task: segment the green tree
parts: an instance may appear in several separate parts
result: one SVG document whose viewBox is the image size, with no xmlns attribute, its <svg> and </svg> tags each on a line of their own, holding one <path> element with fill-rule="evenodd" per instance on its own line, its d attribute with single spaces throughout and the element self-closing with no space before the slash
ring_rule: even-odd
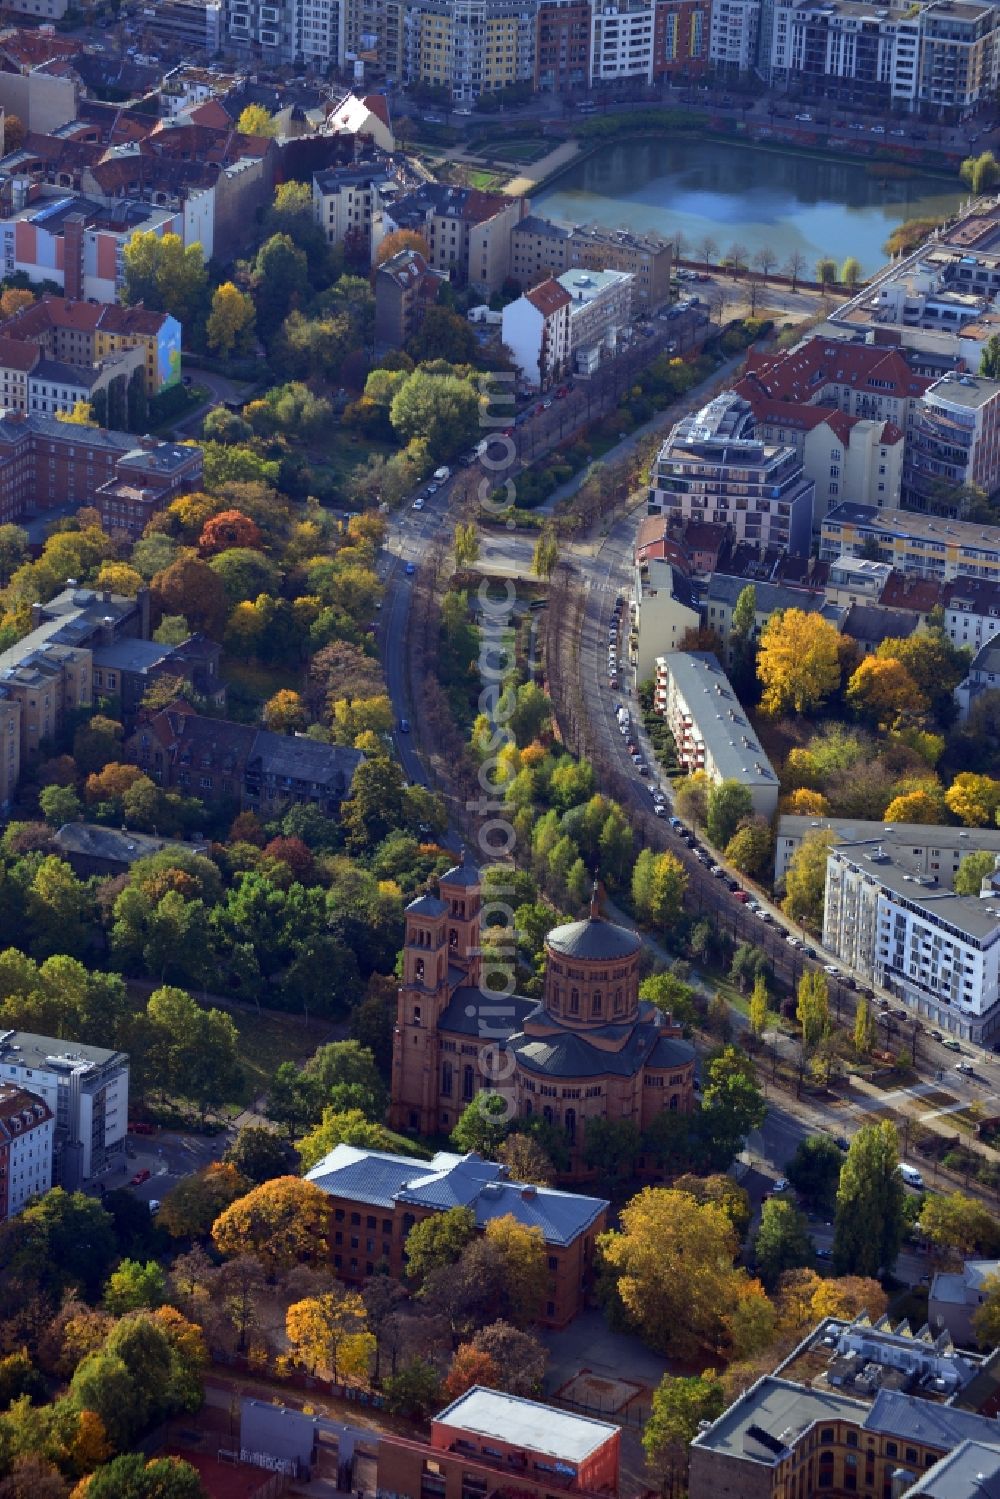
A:
<svg viewBox="0 0 1000 1499">
<path fill-rule="evenodd" d="M 856 257 L 849 256 L 844 260 L 840 273 L 840 281 L 849 292 L 854 292 L 861 279 L 862 271 L 860 263 Z"/>
<path fill-rule="evenodd" d="M 822 256 L 816 261 L 815 278 L 824 289 L 836 282 L 837 276 L 837 268 L 836 263 L 830 256 Z"/>
<path fill-rule="evenodd" d="M 855 1049 L 859 1056 L 867 1056 L 874 1050 L 877 1040 L 877 1024 L 872 1008 L 867 999 L 861 998 L 856 1008 L 853 1035 Z"/>
<path fill-rule="evenodd" d="M 464 1109 L 450 1136 L 452 1144 L 463 1153 L 476 1152 L 489 1158 L 494 1158 L 507 1129 L 508 1119 L 508 1103 L 501 1094 L 482 1089 Z"/>
<path fill-rule="evenodd" d="M 792 855 L 785 876 L 785 895 L 781 907 L 792 919 L 817 927 L 821 924 L 824 906 L 828 850 L 835 836 L 829 830 L 818 829 L 809 833 Z"/>
<path fill-rule="evenodd" d="M 42 1197 L 32 1200 L 15 1219 L 10 1220 L 0 1228 L 0 1271 L 28 1278 L 48 1294 L 58 1297 L 64 1289 L 79 1286 L 90 1299 L 98 1296 L 117 1252 L 111 1218 L 96 1200 L 79 1192 L 69 1193 L 57 1186 Z"/>
<path fill-rule="evenodd" d="M 430 455 L 435 459 L 446 458 L 471 444 L 478 429 L 479 401 L 475 391 L 469 382 L 454 375 L 437 375 L 418 370 L 412 373 L 393 398 L 390 409 L 390 418 L 393 428 L 405 442 L 418 438 L 426 441 Z"/>
<path fill-rule="evenodd" d="M 419 1285 L 434 1271 L 454 1265 L 460 1258 L 466 1246 L 475 1238 L 476 1230 L 475 1214 L 470 1208 L 456 1207 L 433 1215 L 413 1225 L 405 1239 L 406 1275 Z"/>
<path fill-rule="evenodd" d="M 970 157 L 963 160 L 960 169 L 961 179 L 975 195 L 986 193 L 1000 181 L 1000 165 L 991 151 L 984 151 L 977 157 Z"/>
<path fill-rule="evenodd" d="M 354 1039 L 329 1043 L 320 1047 L 306 1065 L 304 1074 L 317 1080 L 323 1104 L 337 1110 L 359 1108 L 369 1119 L 378 1119 L 384 1114 L 388 1101 L 386 1089 L 372 1053 Z"/>
<path fill-rule="evenodd" d="M 454 535 L 454 547 L 456 566 L 461 569 L 472 565 L 478 560 L 480 549 L 478 532 L 474 524 L 460 522 L 456 524 Z"/>
<path fill-rule="evenodd" d="M 653 1393 L 649 1417 L 643 1431 L 642 1440 L 647 1466 L 663 1494 L 686 1492 L 687 1484 L 688 1448 L 704 1423 L 713 1421 L 723 1412 L 726 1402 L 723 1384 L 711 1369 L 694 1377 L 664 1375 Z"/>
<path fill-rule="evenodd" d="M 407 351 L 417 364 L 441 359 L 457 365 L 466 365 L 474 363 L 479 352 L 475 334 L 467 320 L 441 304 L 428 307 L 419 328 L 407 341 Z"/>
<path fill-rule="evenodd" d="M 436 1366 L 421 1357 L 413 1357 L 397 1372 L 386 1378 L 383 1388 L 389 1413 L 423 1421 L 429 1413 L 440 1406 L 441 1382 Z"/>
<path fill-rule="evenodd" d="M 239 1174 L 251 1183 L 258 1184 L 288 1173 L 289 1165 L 288 1152 L 276 1134 L 264 1125 L 244 1125 L 223 1155 L 223 1161 L 233 1166 Z"/>
<path fill-rule="evenodd" d="M 992 335 L 983 345 L 979 368 L 979 374 L 990 379 L 1000 379 L 1000 335 Z"/>
<path fill-rule="evenodd" d="M 701 1114 L 699 1124 L 711 1165 L 724 1170 L 741 1148 L 748 1134 L 762 1125 L 766 1112 L 766 1105 L 758 1083 L 753 1061 L 733 1046 L 726 1046 L 705 1064 Z"/>
<path fill-rule="evenodd" d="M 292 1142 L 310 1125 L 320 1118 L 322 1111 L 321 1085 L 317 1079 L 304 1075 L 296 1065 L 289 1061 L 279 1065 L 271 1082 L 268 1094 L 268 1116 L 273 1122 L 286 1126 L 289 1140 Z"/>
<path fill-rule="evenodd" d="M 87 1481 L 86 1499 L 206 1499 L 206 1493 L 196 1469 L 179 1457 L 166 1457 L 148 1460 L 140 1452 L 120 1455 L 94 1472 Z"/>
<path fill-rule="evenodd" d="M 767 1025 L 768 1009 L 768 995 L 766 983 L 763 974 L 759 974 L 754 984 L 749 1003 L 749 1022 L 752 1033 L 758 1040 L 762 1037 Z"/>
<path fill-rule="evenodd" d="M 383 1125 L 367 1117 L 360 1109 L 355 1107 L 339 1110 L 332 1107 L 326 1107 L 318 1124 L 304 1134 L 297 1147 L 303 1170 L 310 1170 L 337 1146 L 343 1144 L 383 1151 L 392 1150 L 397 1142 Z"/>
<path fill-rule="evenodd" d="M 821 1212 L 833 1212 L 837 1191 L 845 1156 L 830 1137 L 825 1135 L 813 1135 L 800 1141 L 793 1156 L 785 1165 L 785 1174 L 800 1198 Z"/>
<path fill-rule="evenodd" d="M 810 1265 L 813 1255 L 813 1246 L 809 1235 L 806 1217 L 789 1202 L 772 1197 L 763 1204 L 759 1229 L 755 1241 L 754 1249 L 757 1270 L 766 1288 L 773 1288 L 783 1272 Z"/>
<path fill-rule="evenodd" d="M 554 534 L 551 530 L 543 530 L 539 535 L 534 550 L 532 562 L 532 572 L 536 577 L 546 580 L 550 579 L 559 561 L 559 546 Z"/>
<path fill-rule="evenodd" d="M 54 828 L 58 828 L 69 822 L 79 819 L 82 811 L 82 804 L 76 792 L 71 786 L 50 785 L 43 788 L 39 794 L 39 806 L 47 823 Z"/>
<path fill-rule="evenodd" d="M 395 762 L 379 758 L 368 758 L 356 768 L 351 785 L 351 796 L 342 804 L 341 821 L 348 847 L 353 852 L 368 852 L 403 823 L 403 784 L 401 772 Z"/>
<path fill-rule="evenodd" d="M 983 880 L 993 874 L 996 864 L 996 855 L 990 850 L 981 850 L 965 855 L 962 859 L 954 878 L 954 889 L 956 894 L 979 897 Z"/>
<path fill-rule="evenodd" d="M 995 1255 L 1000 1241 L 1000 1230 L 993 1215 L 983 1203 L 960 1192 L 946 1194 L 934 1193 L 925 1197 L 920 1213 L 919 1228 L 941 1257 L 957 1263 L 972 1256 L 991 1257 Z"/>
<path fill-rule="evenodd" d="M 753 817 L 743 821 L 725 847 L 725 856 L 728 862 L 743 873 L 753 877 L 766 877 L 773 855 L 773 839 L 769 823 L 763 817 Z"/>
<path fill-rule="evenodd" d="M 697 1013 L 694 988 L 682 981 L 675 973 L 665 972 L 647 977 L 640 982 L 639 998 L 652 1003 L 680 1024 L 689 1025 L 694 1023 Z"/>
<path fill-rule="evenodd" d="M 741 821 L 752 816 L 753 810 L 751 795 L 747 786 L 735 780 L 723 780 L 709 791 L 707 804 L 706 829 L 709 838 L 715 847 L 723 850 L 734 835 Z"/>
<path fill-rule="evenodd" d="M 109 1278 L 105 1288 L 104 1303 L 110 1313 L 116 1316 L 146 1308 L 155 1308 L 165 1301 L 166 1281 L 162 1267 L 152 1260 L 143 1263 L 125 1258 Z"/>
<path fill-rule="evenodd" d="M 902 1240 L 904 1189 L 898 1170 L 899 1152 L 896 1129 L 890 1121 L 864 1126 L 854 1136 L 842 1168 L 837 1195 L 833 1250 L 834 1269 L 837 1275 L 853 1274 L 876 1277 L 881 1273 L 892 1273 Z"/>
<path fill-rule="evenodd" d="M 802 974 L 798 984 L 796 1017 L 801 1027 L 803 1047 L 807 1053 L 814 1052 L 829 1030 L 829 1007 L 828 986 L 825 975 L 817 971 L 806 970 Z"/>
<path fill-rule="evenodd" d="M 267 239 L 258 252 L 254 263 L 252 280 L 258 327 L 265 341 L 273 336 L 295 304 L 309 295 L 309 273 L 307 256 L 287 233 L 278 233 Z"/>
<path fill-rule="evenodd" d="M 129 306 L 141 301 L 150 309 L 169 313 L 184 327 L 195 327 L 199 317 L 203 316 L 207 294 L 208 278 L 201 245 L 197 242 L 185 247 L 180 236 L 170 233 L 160 236 L 152 231 L 136 231 L 123 249 L 124 286 L 121 299 Z"/>
<path fill-rule="evenodd" d="M 620 1184 L 634 1176 L 635 1163 L 642 1148 L 642 1138 L 633 1120 L 596 1117 L 587 1119 L 584 1146 L 584 1160 L 588 1168 L 595 1170 L 603 1182 Z"/>
</svg>

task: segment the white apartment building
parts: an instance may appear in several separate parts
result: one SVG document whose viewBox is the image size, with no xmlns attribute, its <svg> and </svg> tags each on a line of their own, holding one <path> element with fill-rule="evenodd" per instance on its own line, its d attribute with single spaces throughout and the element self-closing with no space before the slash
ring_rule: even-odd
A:
<svg viewBox="0 0 1000 1499">
<path fill-rule="evenodd" d="M 345 60 L 345 9 L 340 0 L 225 0 L 225 27 L 228 41 L 237 53 L 258 57 L 264 62 L 306 64 L 324 68 L 332 67 L 343 68 Z"/>
<path fill-rule="evenodd" d="M 654 707 L 666 720 L 676 743 L 679 763 L 689 771 L 704 770 L 713 785 L 731 779 L 749 788 L 754 812 L 769 819 L 777 808 L 779 781 L 730 683 L 714 654 L 706 652 L 673 652 L 656 658 Z"/>
<path fill-rule="evenodd" d="M 830 847 L 828 856 L 822 943 L 853 971 L 889 990 L 936 1027 L 981 1045 L 1000 1028 L 1000 897 L 991 890 L 988 898 L 957 896 L 930 877 L 910 873 L 879 840 Z"/>
<path fill-rule="evenodd" d="M 634 661 L 637 681 L 642 682 L 655 677 L 657 658 L 671 652 L 676 652 L 686 631 L 698 628 L 701 622 L 701 614 L 688 577 L 666 559 L 650 558 L 636 562 L 633 595 L 636 607 L 636 644 Z"/>
<path fill-rule="evenodd" d="M 775 843 L 775 884 L 783 880 L 792 857 L 805 839 L 818 832 L 829 831 L 838 845 L 876 841 L 909 873 L 936 879 L 941 886 L 951 889 L 960 864 L 969 854 L 984 851 L 1000 855 L 1000 828 L 966 828 L 934 824 L 889 823 L 879 820 L 840 818 L 821 818 L 783 814 L 778 819 Z"/>
<path fill-rule="evenodd" d="M 51 1110 L 41 1097 L 16 1085 L 0 1083 L 0 1223 L 16 1215 L 31 1198 L 47 1192 L 51 1188 L 55 1122 Z"/>
<path fill-rule="evenodd" d="M 579 373 L 592 373 L 598 366 L 603 350 L 615 351 L 620 335 L 631 323 L 633 278 L 630 273 L 614 270 L 581 269 L 568 270 L 556 278 L 557 283 L 569 296 L 570 352 Z"/>
<path fill-rule="evenodd" d="M 945 586 L 943 604 L 945 633 L 955 646 L 971 648 L 976 654 L 1000 632 L 1000 586 L 996 582 L 968 577 L 961 577 Z"/>
<path fill-rule="evenodd" d="M 775 4 L 766 37 L 761 38 L 760 72 L 772 83 L 813 83 L 818 94 L 848 100 L 912 103 L 917 97 L 920 42 L 920 14 L 907 17 L 904 9 L 872 5 L 869 0 L 782 0 Z"/>
<path fill-rule="evenodd" d="M 337 166 L 314 174 L 312 187 L 314 216 L 330 245 L 348 244 L 355 251 L 366 250 L 373 265 L 378 249 L 388 230 L 387 213 L 401 190 L 398 174 L 388 166 L 376 162 Z"/>
<path fill-rule="evenodd" d="M 510 348 L 522 380 L 533 389 L 546 389 L 562 376 L 568 367 L 570 355 L 570 294 L 551 277 L 505 306 L 502 315 L 502 342 Z"/>
<path fill-rule="evenodd" d="M 652 82 L 654 47 L 654 0 L 595 0 L 591 10 L 591 85 L 631 78 L 640 78 Z"/>
<path fill-rule="evenodd" d="M 53 1180 L 71 1191 L 82 1184 L 124 1169 L 128 1116 L 129 1063 L 125 1053 L 14 1030 L 0 1031 L 0 1082 L 27 1088 L 40 1097 L 55 1117 Z"/>
<path fill-rule="evenodd" d="M 748 72 L 756 66 L 761 15 L 761 0 L 713 0 L 709 36 L 709 62 L 715 66 L 734 68 L 741 72 Z"/>
</svg>

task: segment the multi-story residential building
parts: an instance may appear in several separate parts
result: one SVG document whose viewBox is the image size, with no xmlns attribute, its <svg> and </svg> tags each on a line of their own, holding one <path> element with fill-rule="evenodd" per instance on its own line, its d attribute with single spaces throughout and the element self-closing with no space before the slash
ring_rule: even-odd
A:
<svg viewBox="0 0 1000 1499">
<path fill-rule="evenodd" d="M 513 1488 L 528 1499 L 542 1499 L 554 1488 L 571 1496 L 597 1496 L 616 1499 L 619 1491 L 620 1429 L 615 1425 L 477 1385 L 432 1419 L 429 1442 L 391 1434 L 380 1438 L 377 1480 L 379 1492 L 406 1495 L 423 1492 L 426 1499 L 461 1499 L 462 1495 L 505 1492 Z"/>
<path fill-rule="evenodd" d="M 145 374 L 142 350 L 134 349 L 110 355 L 98 365 L 86 366 L 74 365 L 46 357 L 35 346 L 36 362 L 26 377 L 26 402 L 28 411 L 45 415 L 72 412 L 81 402 L 95 408 L 95 403 L 101 396 L 107 403 L 109 390 L 115 382 L 120 382 L 123 406 L 127 399 L 126 390 L 130 381 L 136 377 L 141 390 L 145 388 Z"/>
<path fill-rule="evenodd" d="M 547 389 L 564 374 L 568 367 L 570 355 L 570 311 L 572 300 L 570 293 L 557 281 L 547 278 L 504 307 L 502 318 L 502 342 L 510 348 L 521 379 L 533 389 Z"/>
<path fill-rule="evenodd" d="M 636 562 L 633 599 L 636 607 L 634 663 L 637 682 L 643 682 L 655 676 L 657 658 L 669 652 L 677 651 L 688 629 L 697 630 L 701 622 L 701 611 L 685 571 L 666 560 L 650 558 Z"/>
<path fill-rule="evenodd" d="M 0 1082 L 0 1224 L 19 1213 L 29 1200 L 48 1191 L 52 1184 L 55 1122 L 52 1110 L 38 1094 L 10 1083 Z"/>
<path fill-rule="evenodd" d="M 710 0 L 655 0 L 654 18 L 653 81 L 678 75 L 686 79 L 700 75 L 708 68 L 712 8 Z"/>
<path fill-rule="evenodd" d="M 747 73 L 753 69 L 757 61 L 759 32 L 761 17 L 761 0 L 712 0 L 709 41 L 709 60 L 711 65 Z"/>
<path fill-rule="evenodd" d="M 539 0 L 536 23 L 535 66 L 534 88 L 540 92 L 563 93 L 586 89 L 590 76 L 591 10 L 590 0 Z"/>
<path fill-rule="evenodd" d="M 944 612 L 943 629 L 954 645 L 971 649 L 975 654 L 1000 631 L 1000 580 L 992 581 L 973 578 L 960 578 L 943 586 L 941 602 Z"/>
<path fill-rule="evenodd" d="M 968 673 L 955 689 L 954 695 L 961 721 L 965 722 L 977 700 L 982 694 L 1000 689 L 1000 639 L 993 635 L 979 648 L 969 666 Z"/>
<path fill-rule="evenodd" d="M 878 603 L 893 570 L 888 563 L 847 556 L 838 558 L 830 564 L 824 589 L 827 601 L 833 604 L 845 605 Z"/>
<path fill-rule="evenodd" d="M 494 1219 L 510 1216 L 525 1225 L 542 1229 L 549 1267 L 545 1306 L 540 1307 L 541 1320 L 548 1326 L 564 1326 L 583 1310 L 593 1287 L 596 1236 L 606 1227 L 607 1200 L 512 1181 L 504 1167 L 478 1157 L 441 1151 L 430 1161 L 339 1144 L 310 1170 L 307 1177 L 330 1198 L 330 1258 L 338 1277 L 358 1281 L 384 1271 L 399 1279 L 405 1274 L 405 1240 L 412 1225 L 442 1211 L 444 1201 L 460 1202 L 474 1212 L 480 1232 Z"/>
<path fill-rule="evenodd" d="M 779 546 L 796 555 L 809 554 L 816 489 L 792 446 L 769 445 L 757 434 L 751 404 L 733 392 L 726 392 L 676 424 L 661 449 L 651 479 L 648 504 L 649 514 L 666 514 L 673 524 L 707 521 L 729 526 L 736 541 L 751 541 L 762 547 Z"/>
<path fill-rule="evenodd" d="M 528 210 L 526 199 L 437 183 L 424 183 L 420 188 L 398 199 L 391 209 L 385 209 L 387 230 L 402 228 L 412 229 L 422 234 L 429 248 L 431 266 L 488 295 L 498 290 L 510 273 L 512 230 Z"/>
<path fill-rule="evenodd" d="M 403 76 L 407 82 L 449 88 L 455 102 L 469 101 L 523 83 L 533 83 L 535 74 L 537 10 L 534 0 L 464 0 L 460 6 L 449 0 L 407 0 L 403 21 Z"/>
<path fill-rule="evenodd" d="M 343 68 L 346 58 L 347 0 L 273 0 L 224 0 L 225 34 L 230 47 L 240 56 L 259 59 L 264 63 L 303 63 L 325 68 Z"/>
<path fill-rule="evenodd" d="M 768 818 L 777 810 L 778 779 L 735 692 L 713 653 L 705 652 L 673 652 L 656 659 L 654 706 L 666 721 L 676 742 L 679 764 L 688 771 L 703 770 L 713 785 L 734 779 L 750 791 L 754 812 Z"/>
<path fill-rule="evenodd" d="M 653 234 L 642 234 L 626 230 L 614 231 L 594 226 L 564 225 L 528 214 L 514 228 L 511 235 L 511 273 L 522 285 L 528 287 L 543 279 L 576 268 L 625 272 L 632 276 L 632 304 L 634 312 L 654 310 L 669 299 L 674 250 L 672 243 Z"/>
<path fill-rule="evenodd" d="M 591 9 L 590 80 L 592 86 L 639 79 L 649 83 L 653 77 L 655 0 L 594 0 Z"/>
<path fill-rule="evenodd" d="M 394 1128 L 434 1133 L 450 1130 L 464 1108 L 486 1086 L 503 1094 L 511 1117 L 539 1116 L 562 1129 L 570 1152 L 567 1180 L 593 1174 L 586 1161 L 587 1130 L 592 1119 L 630 1119 L 641 1132 L 665 1110 L 686 1113 L 692 1109 L 695 1054 L 674 1023 L 638 995 L 641 943 L 635 933 L 601 918 L 595 890 L 588 919 L 559 926 L 547 935 L 544 990 L 541 1000 L 508 994 L 500 1007 L 482 985 L 482 887 L 479 870 L 464 860 L 439 878 L 439 895 L 422 895 L 406 907 L 402 976 L 394 1035 L 390 1117 Z M 499 1041 L 505 1045 L 501 1079 L 493 1063 Z"/>
<path fill-rule="evenodd" d="M 11 1029 L 0 1032 L 0 1082 L 25 1088 L 42 1100 L 55 1119 L 52 1182 L 69 1190 L 125 1170 L 129 1076 L 129 1058 L 121 1052 Z"/>
<path fill-rule="evenodd" d="M 997 1422 L 992 1415 L 980 1414 L 988 1398 L 988 1367 L 982 1355 L 956 1350 L 949 1336 L 901 1323 L 896 1327 L 864 1315 L 852 1323 L 826 1318 L 776 1370 L 743 1391 L 719 1418 L 700 1431 L 691 1444 L 688 1491 L 692 1499 L 810 1499 L 817 1494 L 879 1496 L 900 1498 L 975 1499 L 984 1493 L 983 1475 L 996 1469 Z M 983 1443 L 990 1458 L 968 1472 L 968 1485 L 956 1482 L 955 1458 L 964 1451 L 963 1471 L 969 1468 L 969 1450 Z"/>
<path fill-rule="evenodd" d="M 843 556 L 861 557 L 877 554 L 875 560 L 887 562 L 900 574 L 950 582 L 961 577 L 1000 580 L 1000 527 L 938 518 L 916 512 L 842 503 L 823 518 L 820 543 L 820 560 L 833 562 Z"/>
<path fill-rule="evenodd" d="M 928 1322 L 931 1327 L 944 1329 L 957 1344 L 966 1346 L 974 1345 L 977 1341 L 973 1318 L 990 1294 L 994 1277 L 1000 1272 L 1000 1259 L 966 1259 L 959 1271 L 941 1269 L 932 1274 L 928 1299 Z M 947 1490 L 949 1497 L 958 1490 Z"/>
<path fill-rule="evenodd" d="M 599 271 L 574 268 L 561 274 L 555 281 L 570 295 L 569 320 L 570 355 L 579 373 L 591 373 L 596 369 L 605 350 L 613 352 L 617 349 L 620 334 L 630 326 L 632 303 L 632 277 L 626 272 L 610 270 Z"/>
<path fill-rule="evenodd" d="M 774 7 L 766 55 L 762 45 L 760 68 L 771 84 L 803 86 L 820 96 L 856 103 L 911 103 L 916 97 L 920 34 L 919 12 L 909 16 L 899 9 L 875 7 L 869 0 L 780 0 Z"/>
<path fill-rule="evenodd" d="M 848 607 L 842 616 L 841 628 L 843 633 L 851 638 L 862 657 L 876 652 L 886 640 L 906 640 L 918 630 L 920 623 L 919 615 L 912 611 L 890 609 L 879 605 L 853 604 Z"/>
<path fill-rule="evenodd" d="M 199 716 L 185 701 L 178 701 L 141 722 L 124 747 L 128 759 L 164 788 L 176 789 L 211 804 L 235 804 L 269 821 L 294 804 L 313 804 L 327 816 L 337 817 L 341 802 L 349 796 L 354 772 L 365 756 L 355 749 L 322 744 L 303 735 L 285 736 L 242 724 Z"/>
<path fill-rule="evenodd" d="M 223 0 L 159 0 L 152 13 L 144 16 L 144 30 L 160 42 L 182 46 L 186 52 L 203 53 L 211 57 L 221 50 L 224 38 L 224 13 Z"/>
<path fill-rule="evenodd" d="M 935 513 L 962 516 L 969 510 L 969 487 L 982 490 L 988 498 L 1000 490 L 1000 383 L 978 376 L 950 373 L 934 383 L 920 398 L 907 439 L 903 478 L 903 503 L 910 509 L 933 509 Z"/>
<path fill-rule="evenodd" d="M 717 632 L 723 643 L 725 661 L 730 664 L 732 655 L 732 618 L 739 598 L 748 587 L 753 588 L 755 609 L 753 633 L 757 638 L 774 610 L 794 608 L 807 613 L 821 612 L 833 622 L 839 622 L 841 612 L 828 604 L 822 587 L 812 588 L 752 579 L 714 571 L 702 592 L 701 603 L 703 622 L 708 629 Z"/>
<path fill-rule="evenodd" d="M 775 842 L 775 884 L 783 880 L 792 857 L 805 839 L 819 832 L 830 833 L 833 842 L 852 844 L 877 840 L 896 862 L 913 874 L 935 879 L 942 888 L 953 889 L 955 874 L 968 854 L 986 851 L 1000 855 L 1000 828 L 969 828 L 932 824 L 887 823 L 883 820 L 820 818 L 782 814 L 778 820 Z"/>
<path fill-rule="evenodd" d="M 385 232 L 385 209 L 389 209 L 400 192 L 401 183 L 398 171 L 388 162 L 377 160 L 336 166 L 315 174 L 313 178 L 313 202 L 315 219 L 331 245 L 344 244 L 352 260 L 366 259 L 373 264 Z"/>
<path fill-rule="evenodd" d="M 961 118 L 987 100 L 992 101 L 1000 78 L 1000 56 L 997 33 L 1000 20 L 996 8 L 984 0 L 935 0 L 922 11 L 920 19 L 921 41 L 919 100 L 922 107 L 934 109 L 942 118 Z"/>
<path fill-rule="evenodd" d="M 184 234 L 183 214 L 127 200 L 108 208 L 69 193 L 35 199 L 0 220 L 0 239 L 5 277 L 21 272 L 36 282 L 47 278 L 61 287 L 68 299 L 108 303 L 116 301 L 124 284 L 123 249 L 137 231 Z"/>
<path fill-rule="evenodd" d="M 431 269 L 420 251 L 410 249 L 400 251 L 382 264 L 375 273 L 375 346 L 379 354 L 391 349 L 401 349 L 409 338 L 418 331 L 429 307 L 437 301 L 442 287 L 448 278 L 446 272 Z"/>
<path fill-rule="evenodd" d="M 919 1015 L 955 1035 L 980 1043 L 992 1037 L 1000 1024 L 1000 904 L 991 890 L 991 898 L 957 896 L 929 876 L 914 874 L 878 840 L 831 846 L 828 852 L 823 931 L 823 944 L 849 967 L 901 997 Z"/>
<path fill-rule="evenodd" d="M 50 358 L 70 365 L 100 368 L 109 357 L 139 351 L 146 392 L 150 398 L 180 379 L 182 329 L 176 319 L 166 313 L 149 311 L 141 305 L 127 308 L 115 303 L 94 303 L 47 295 L 0 324 L 0 347 L 7 349 L 3 339 L 38 348 Z"/>
</svg>

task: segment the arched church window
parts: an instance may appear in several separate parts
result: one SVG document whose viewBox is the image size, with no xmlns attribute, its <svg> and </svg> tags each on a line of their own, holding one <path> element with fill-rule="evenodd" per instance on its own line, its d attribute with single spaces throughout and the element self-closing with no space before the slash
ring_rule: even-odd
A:
<svg viewBox="0 0 1000 1499">
<path fill-rule="evenodd" d="M 571 1108 L 565 1111 L 564 1120 L 564 1126 L 567 1137 L 571 1145 L 575 1143 L 576 1137 L 576 1110 Z"/>
<path fill-rule="evenodd" d="M 597 1017 L 603 1014 L 603 1008 L 602 995 L 600 990 L 594 990 L 592 997 L 592 1014 Z"/>
<path fill-rule="evenodd" d="M 578 989 L 572 988 L 570 992 L 570 1012 L 578 1015 L 580 1007 L 580 999 Z"/>
<path fill-rule="evenodd" d="M 451 1098 L 453 1087 L 453 1068 L 450 1062 L 446 1061 L 442 1064 L 441 1087 L 441 1092 L 443 1096 Z"/>
</svg>

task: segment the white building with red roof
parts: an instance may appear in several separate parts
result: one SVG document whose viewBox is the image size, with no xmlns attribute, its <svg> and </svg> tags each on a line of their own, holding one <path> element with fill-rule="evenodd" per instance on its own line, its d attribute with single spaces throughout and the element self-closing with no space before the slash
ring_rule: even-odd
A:
<svg viewBox="0 0 1000 1499">
<path fill-rule="evenodd" d="M 502 340 L 510 349 L 523 380 L 534 389 L 545 389 L 561 376 L 568 366 L 571 343 L 571 309 L 573 300 L 569 292 L 555 279 L 549 277 L 508 305 L 503 309 Z"/>
</svg>

